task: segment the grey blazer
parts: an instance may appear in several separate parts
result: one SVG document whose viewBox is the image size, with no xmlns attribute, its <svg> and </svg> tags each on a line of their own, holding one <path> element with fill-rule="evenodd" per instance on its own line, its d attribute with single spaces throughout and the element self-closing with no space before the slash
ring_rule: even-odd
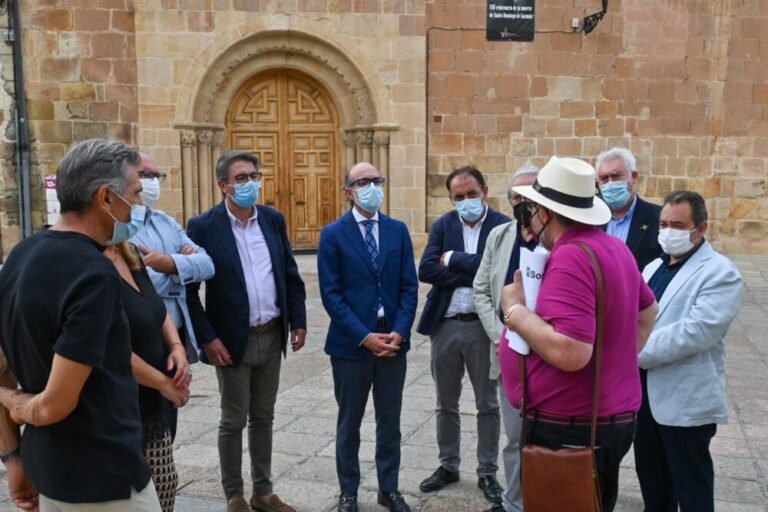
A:
<svg viewBox="0 0 768 512">
<path fill-rule="evenodd" d="M 661 298 L 655 325 L 647 343 L 638 357 L 639 365 L 647 370 L 647 389 L 651 412 L 658 423 L 670 426 L 688 427 L 714 423 L 722 424 L 728 421 L 724 368 L 728 329 L 739 311 L 742 288 L 742 278 L 737 268 L 729 259 L 715 251 L 705 240 L 703 246 L 687 260 L 668 286 Z M 643 277 L 647 282 L 662 263 L 660 258 L 648 264 L 643 271 Z"/>
<path fill-rule="evenodd" d="M 501 294 L 509 266 L 516 235 L 516 220 L 495 227 L 488 236 L 480 265 L 473 281 L 475 308 L 487 335 L 492 342 L 490 346 L 490 356 L 491 364 L 489 378 L 495 381 L 500 375 L 500 368 L 497 353 L 497 349 L 503 326 L 498 314 L 500 306 Z"/>
</svg>

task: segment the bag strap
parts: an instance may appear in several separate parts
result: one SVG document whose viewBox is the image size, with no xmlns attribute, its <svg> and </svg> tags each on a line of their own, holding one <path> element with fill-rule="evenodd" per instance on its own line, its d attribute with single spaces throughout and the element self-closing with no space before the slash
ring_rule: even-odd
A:
<svg viewBox="0 0 768 512">
<path fill-rule="evenodd" d="M 597 301 L 597 317 L 595 351 L 595 364 L 593 394 L 593 400 L 590 445 L 593 450 L 596 442 L 596 431 L 600 389 L 601 357 L 604 332 L 604 315 L 605 311 L 604 294 L 604 280 L 600 265 L 592 249 L 586 243 L 579 241 L 572 241 L 573 244 L 578 246 L 587 253 L 590 258 L 595 274 L 598 294 Z"/>
<path fill-rule="evenodd" d="M 586 244 L 580 241 L 570 242 L 580 247 L 590 258 L 595 274 L 598 294 L 597 303 L 596 340 L 594 348 L 595 367 L 593 387 L 593 397 L 590 438 L 590 447 L 594 450 L 596 439 L 597 416 L 599 403 L 601 358 L 604 330 L 604 315 L 605 311 L 604 294 L 604 280 L 600 265 L 592 249 Z M 523 418 L 522 439 L 522 445 L 525 446 L 526 420 L 527 422 L 526 407 L 527 380 L 526 369 L 526 356 L 517 353 L 521 385 L 521 400 L 520 407 Z"/>
</svg>

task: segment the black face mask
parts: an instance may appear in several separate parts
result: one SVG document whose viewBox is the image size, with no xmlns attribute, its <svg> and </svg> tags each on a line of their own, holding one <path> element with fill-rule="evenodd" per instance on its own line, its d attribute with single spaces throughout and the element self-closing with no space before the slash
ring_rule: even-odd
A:
<svg viewBox="0 0 768 512">
<path fill-rule="evenodd" d="M 514 206 L 513 207 L 513 214 L 515 218 L 520 225 L 525 228 L 530 228 L 531 224 L 531 213 L 528 209 L 525 202 L 521 202 Z"/>
</svg>

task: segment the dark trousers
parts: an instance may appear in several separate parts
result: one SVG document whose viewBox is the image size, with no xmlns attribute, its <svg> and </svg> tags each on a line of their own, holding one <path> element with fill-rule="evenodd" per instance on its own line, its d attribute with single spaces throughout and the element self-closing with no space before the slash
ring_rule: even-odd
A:
<svg viewBox="0 0 768 512">
<path fill-rule="evenodd" d="M 714 512 L 714 472 L 712 459 L 709 450 L 709 444 L 716 431 L 716 424 L 711 424 L 692 427 L 678 427 L 661 425 L 653 418 L 647 398 L 646 379 L 646 371 L 641 370 L 641 380 L 643 387 L 643 401 L 638 417 L 638 426 L 634 443 L 635 464 L 646 512 L 676 512 L 679 506 L 681 512 Z"/>
<path fill-rule="evenodd" d="M 337 421 L 336 450 L 337 475 L 342 493 L 356 495 L 360 481 L 359 453 L 360 441 L 360 428 L 369 394 L 372 387 L 376 424 L 376 447 L 375 456 L 379 488 L 383 493 L 397 491 L 400 460 L 400 445 L 401 441 L 400 420 L 403 389 L 407 365 L 405 355 L 394 357 L 377 357 L 365 349 L 363 358 L 355 360 L 331 357 L 335 396 L 339 409 Z"/>
<path fill-rule="evenodd" d="M 628 424 L 599 426 L 597 428 L 595 457 L 597 466 L 604 512 L 611 512 L 614 508 L 617 500 L 618 492 L 619 467 L 622 459 L 630 448 L 635 430 L 635 423 Z M 555 449 L 567 446 L 590 446 L 590 426 L 567 426 L 552 424 L 525 419 L 525 442 L 542 445 Z"/>
</svg>

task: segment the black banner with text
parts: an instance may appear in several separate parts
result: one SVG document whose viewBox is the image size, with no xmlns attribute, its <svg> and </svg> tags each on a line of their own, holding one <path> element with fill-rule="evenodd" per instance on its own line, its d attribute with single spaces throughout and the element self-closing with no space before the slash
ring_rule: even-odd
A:
<svg viewBox="0 0 768 512">
<path fill-rule="evenodd" d="M 533 41 L 534 37 L 535 13 L 535 0 L 488 0 L 486 19 L 487 24 L 486 31 L 486 39 L 490 41 Z"/>
</svg>

